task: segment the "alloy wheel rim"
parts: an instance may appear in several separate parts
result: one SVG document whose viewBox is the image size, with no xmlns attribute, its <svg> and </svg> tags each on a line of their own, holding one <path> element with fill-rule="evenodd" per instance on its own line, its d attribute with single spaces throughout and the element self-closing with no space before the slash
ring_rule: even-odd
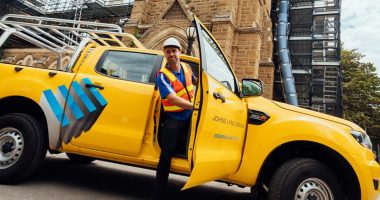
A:
<svg viewBox="0 0 380 200">
<path fill-rule="evenodd" d="M 14 128 L 8 127 L 0 130 L 0 169 L 4 169 L 9 167 L 16 163 L 17 161 L 21 156 L 24 149 L 24 139 L 20 131 Z"/>
<path fill-rule="evenodd" d="M 334 200 L 334 197 L 331 189 L 323 180 L 316 178 L 309 178 L 305 180 L 304 180 L 297 188 L 294 200 Z"/>
</svg>

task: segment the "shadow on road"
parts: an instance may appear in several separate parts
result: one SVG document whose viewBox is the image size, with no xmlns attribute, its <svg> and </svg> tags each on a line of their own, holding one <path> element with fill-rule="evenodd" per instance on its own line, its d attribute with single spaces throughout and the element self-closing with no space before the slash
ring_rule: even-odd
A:
<svg viewBox="0 0 380 200">
<path fill-rule="evenodd" d="M 44 163 L 34 176 L 30 178 L 27 182 L 50 184 L 68 185 L 77 189 L 87 191 L 94 191 L 103 195 L 108 195 L 121 197 L 127 199 L 152 199 L 154 189 L 155 177 L 155 171 L 151 170 L 142 170 L 135 168 L 112 164 L 110 167 L 102 162 L 97 162 L 87 165 L 74 164 L 65 158 L 47 157 Z M 170 182 L 168 187 L 172 194 L 170 199 L 193 200 L 208 200 L 212 199 L 223 200 L 237 200 L 235 199 L 245 200 L 249 200 L 249 192 L 229 188 L 221 184 L 217 183 L 200 186 L 181 192 L 178 190 L 185 184 L 186 178 L 171 175 Z"/>
</svg>

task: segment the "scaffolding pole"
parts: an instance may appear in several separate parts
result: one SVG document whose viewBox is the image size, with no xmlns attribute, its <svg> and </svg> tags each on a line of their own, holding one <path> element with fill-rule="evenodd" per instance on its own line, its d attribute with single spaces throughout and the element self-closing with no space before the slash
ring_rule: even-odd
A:
<svg viewBox="0 0 380 200">
<path fill-rule="evenodd" d="M 342 88 L 342 71 L 340 65 L 340 18 L 341 0 L 290 0 L 289 21 L 289 49 L 292 66 L 292 72 L 294 77 L 298 100 L 300 106 L 341 117 L 343 113 Z M 281 100 L 281 91 L 274 91 L 274 97 Z M 278 15 L 279 9 L 273 9 L 272 17 Z M 275 32 L 276 38 L 281 33 Z M 277 40 L 278 47 L 280 44 Z M 277 75 L 280 72 L 276 71 Z"/>
</svg>

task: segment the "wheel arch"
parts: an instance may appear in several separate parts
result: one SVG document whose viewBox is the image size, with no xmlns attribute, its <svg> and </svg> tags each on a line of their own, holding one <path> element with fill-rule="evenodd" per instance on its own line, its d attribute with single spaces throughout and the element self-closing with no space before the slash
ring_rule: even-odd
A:
<svg viewBox="0 0 380 200">
<path fill-rule="evenodd" d="M 32 116 L 36 118 L 40 123 L 43 129 L 42 131 L 43 131 L 46 141 L 49 141 L 48 134 L 48 127 L 46 118 L 45 114 L 39 104 L 37 103 L 33 100 L 29 98 L 20 96 L 8 96 L 10 97 L 1 98 L 0 101 L 0 116 L 10 113 L 24 113 Z"/>
<path fill-rule="evenodd" d="M 344 157 L 334 150 L 322 144 L 314 142 L 308 141 L 294 141 L 286 143 L 279 146 L 271 152 L 264 162 L 260 169 L 257 185 L 253 188 L 261 195 L 264 190 L 262 185 L 268 186 L 271 179 L 275 172 L 282 164 L 291 159 L 296 158 L 302 157 L 307 158 L 311 158 L 322 162 L 326 164 L 338 177 L 344 187 L 343 186 L 344 191 L 349 197 L 349 199 L 361 199 L 361 190 L 358 178 L 354 170 L 347 160 Z"/>
</svg>

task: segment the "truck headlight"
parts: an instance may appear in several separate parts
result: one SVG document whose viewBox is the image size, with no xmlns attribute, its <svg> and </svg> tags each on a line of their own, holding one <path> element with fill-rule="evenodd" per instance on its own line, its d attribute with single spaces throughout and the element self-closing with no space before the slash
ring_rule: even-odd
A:
<svg viewBox="0 0 380 200">
<path fill-rule="evenodd" d="M 369 136 L 366 134 L 358 131 L 352 130 L 350 130 L 351 135 L 363 146 L 371 150 L 372 152 L 372 143 Z"/>
</svg>

